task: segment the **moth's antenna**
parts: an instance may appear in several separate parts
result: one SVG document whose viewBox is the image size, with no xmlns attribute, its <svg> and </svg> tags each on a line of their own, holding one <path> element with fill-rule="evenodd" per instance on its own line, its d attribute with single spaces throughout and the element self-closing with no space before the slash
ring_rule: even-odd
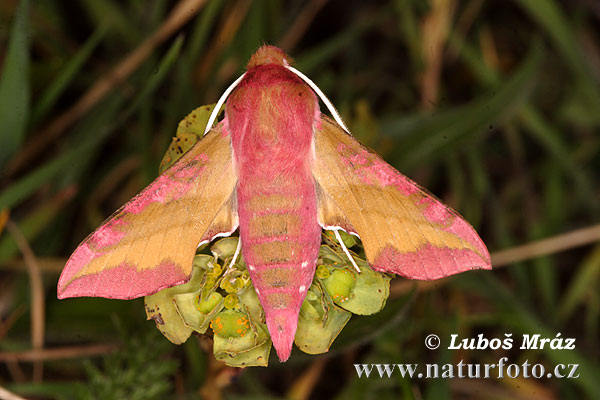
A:
<svg viewBox="0 0 600 400">
<path fill-rule="evenodd" d="M 350 134 L 349 130 L 344 123 L 339 114 L 331 102 L 314 82 L 301 72 L 295 68 L 288 65 L 285 65 L 286 68 L 298 76 L 306 82 L 318 95 L 331 113 L 337 123 L 349 134 Z"/>
<path fill-rule="evenodd" d="M 204 135 L 210 131 L 218 115 L 220 110 L 227 98 L 233 90 L 239 83 L 242 80 L 246 73 L 244 73 L 239 77 L 227 88 L 218 101 L 209 118 L 207 125 L 203 134 Z"/>
</svg>

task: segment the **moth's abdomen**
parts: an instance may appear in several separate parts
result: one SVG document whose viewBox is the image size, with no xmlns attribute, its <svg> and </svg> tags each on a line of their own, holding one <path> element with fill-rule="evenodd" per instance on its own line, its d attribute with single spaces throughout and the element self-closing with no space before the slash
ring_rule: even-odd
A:
<svg viewBox="0 0 600 400">
<path fill-rule="evenodd" d="M 283 362 L 289 357 L 297 325 L 299 311 L 313 277 L 320 244 L 321 229 L 317 221 L 317 206 L 315 185 L 311 170 L 311 159 L 314 130 L 319 110 L 315 95 L 300 79 L 280 65 L 267 64 L 251 68 L 245 77 L 229 98 L 226 108 L 226 125 L 231 133 L 233 150 L 238 176 L 236 191 L 242 252 L 251 278 L 264 310 L 268 328 L 279 357 Z"/>
<path fill-rule="evenodd" d="M 289 356 L 297 325 L 298 313 L 313 278 L 320 242 L 321 229 L 316 218 L 316 199 L 314 185 L 311 178 L 298 174 L 277 191 L 268 190 L 273 186 L 253 184 L 265 180 L 255 176 L 252 183 L 246 186 L 240 185 L 237 192 L 238 198 L 238 211 L 240 219 L 240 234 L 242 242 L 242 252 L 253 283 L 265 312 L 268 327 L 275 346 L 281 359 L 285 360 Z M 288 174 L 287 178 L 293 178 Z"/>
<path fill-rule="evenodd" d="M 297 290 L 303 283 L 304 270 L 314 269 L 316 258 L 315 243 L 317 248 L 320 242 L 320 228 L 316 219 L 316 199 L 314 195 L 314 185 L 298 176 L 305 185 L 290 185 L 285 192 L 271 193 L 260 190 L 238 188 L 238 204 L 239 212 L 243 217 L 243 226 L 240 227 L 243 238 L 243 251 L 249 271 L 257 278 L 253 280 L 256 287 L 263 287 L 267 290 L 274 289 L 282 291 L 292 291 L 293 286 Z"/>
</svg>

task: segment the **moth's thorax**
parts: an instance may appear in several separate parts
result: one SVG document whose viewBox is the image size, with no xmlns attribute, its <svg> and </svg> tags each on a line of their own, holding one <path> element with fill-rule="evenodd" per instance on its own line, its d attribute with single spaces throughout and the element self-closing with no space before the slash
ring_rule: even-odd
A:
<svg viewBox="0 0 600 400">
<path fill-rule="evenodd" d="M 242 252 L 254 285 L 264 309 L 269 330 L 281 360 L 287 359 L 294 336 L 300 307 L 313 278 L 320 242 L 321 229 L 317 221 L 317 205 L 315 185 L 311 170 L 311 160 L 315 122 L 319 113 L 317 100 L 311 89 L 292 73 L 275 63 L 251 68 L 228 100 L 226 108 L 226 126 L 231 134 L 233 151 L 238 177 L 236 191 Z"/>
<path fill-rule="evenodd" d="M 282 158 L 305 158 L 304 151 L 310 150 L 313 138 L 315 124 L 319 115 L 318 103 L 315 94 L 301 79 L 283 67 L 275 64 L 267 64 L 250 69 L 242 81 L 227 101 L 226 112 L 228 124 L 232 135 L 232 145 L 238 161 L 250 160 L 254 163 L 259 160 L 272 161 Z"/>
</svg>

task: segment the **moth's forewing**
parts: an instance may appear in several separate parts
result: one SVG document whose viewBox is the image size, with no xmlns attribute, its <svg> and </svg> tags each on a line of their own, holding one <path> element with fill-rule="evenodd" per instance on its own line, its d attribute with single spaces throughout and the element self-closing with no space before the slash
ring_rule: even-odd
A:
<svg viewBox="0 0 600 400">
<path fill-rule="evenodd" d="M 323 118 L 321 126 L 315 134 L 315 145 L 316 153 L 313 165 L 313 173 L 318 186 L 319 222 L 324 227 L 340 227 L 349 232 L 358 234 L 362 241 L 368 261 L 375 270 L 397 274 L 413 279 L 431 280 L 476 268 L 492 268 L 487 249 L 473 228 L 456 213 L 385 162 L 376 154 L 359 143 L 328 118 Z"/>
<path fill-rule="evenodd" d="M 191 273 L 192 261 L 198 244 L 211 239 L 215 236 L 231 233 L 238 227 L 237 215 L 232 207 L 232 196 L 237 178 L 232 164 L 230 136 L 218 126 L 201 140 L 178 161 L 114 214 L 80 244 L 68 261 L 60 277 L 58 288 L 58 298 L 88 296 L 129 299 L 154 293 L 161 289 L 179 284 L 188 280 Z"/>
</svg>

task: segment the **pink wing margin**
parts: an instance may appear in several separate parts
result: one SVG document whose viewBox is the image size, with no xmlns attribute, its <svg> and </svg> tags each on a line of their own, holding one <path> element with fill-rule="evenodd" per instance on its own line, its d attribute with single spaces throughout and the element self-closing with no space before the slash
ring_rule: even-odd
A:
<svg viewBox="0 0 600 400">
<path fill-rule="evenodd" d="M 215 237 L 229 235 L 239 226 L 232 196 L 237 179 L 232 165 L 230 136 L 222 128 L 222 124 L 210 132 L 192 148 L 178 161 L 108 219 L 79 245 L 67 262 L 58 282 L 58 298 L 89 296 L 122 299 L 130 299 L 151 294 L 165 288 L 184 283 L 190 278 L 194 254 L 198 245 Z"/>
<path fill-rule="evenodd" d="M 375 270 L 397 274 L 412 279 L 431 280 L 477 268 L 491 269 L 490 257 L 486 247 L 474 229 L 459 215 L 384 161 L 375 153 L 359 143 L 328 118 L 323 118 L 321 126 L 315 133 L 316 156 L 313 165 L 313 173 L 318 186 L 319 206 L 319 223 L 324 227 L 332 228 L 339 227 L 350 233 L 355 233 L 361 238 L 368 261 Z"/>
</svg>

